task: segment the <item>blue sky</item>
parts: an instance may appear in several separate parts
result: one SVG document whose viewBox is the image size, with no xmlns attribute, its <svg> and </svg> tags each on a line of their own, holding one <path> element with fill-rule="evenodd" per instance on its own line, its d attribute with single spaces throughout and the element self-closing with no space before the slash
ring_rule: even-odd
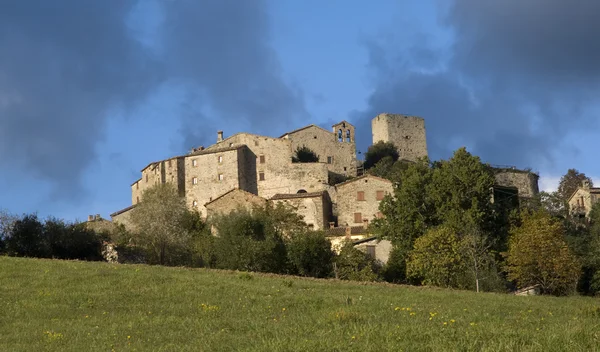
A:
<svg viewBox="0 0 600 352">
<path fill-rule="evenodd" d="M 380 112 L 408 113 L 425 117 L 430 156 L 434 159 L 446 158 L 461 145 L 491 163 L 530 167 L 541 174 L 540 188 L 552 189 L 568 168 L 576 168 L 600 183 L 600 166 L 595 160 L 599 127 L 597 98 L 600 79 L 600 24 L 593 15 L 600 12 L 600 3 L 582 1 L 575 6 L 559 0 L 502 1 L 451 0 L 447 1 L 272 0 L 268 1 L 117 0 L 84 3 L 78 0 L 36 1 L 12 1 L 0 4 L 0 104 L 0 209 L 83 221 L 89 213 L 106 216 L 131 204 L 130 186 L 149 162 L 184 153 L 192 147 L 213 143 L 220 128 L 227 135 L 244 131 L 275 136 L 313 122 L 329 129 L 332 123 L 345 119 L 357 125 L 358 150 L 365 151 L 370 142 L 370 119 Z"/>
</svg>

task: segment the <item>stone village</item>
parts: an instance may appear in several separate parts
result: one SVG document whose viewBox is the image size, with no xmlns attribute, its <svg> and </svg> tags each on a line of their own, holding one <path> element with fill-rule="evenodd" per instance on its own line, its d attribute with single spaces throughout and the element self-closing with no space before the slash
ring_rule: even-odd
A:
<svg viewBox="0 0 600 352">
<path fill-rule="evenodd" d="M 156 184 L 163 183 L 173 183 L 189 207 L 195 209 L 206 219 L 217 213 L 226 214 L 241 206 L 247 208 L 269 202 L 290 204 L 301 215 L 308 226 L 315 230 L 324 230 L 334 246 L 346 238 L 352 240 L 357 247 L 385 263 L 392 245 L 387 241 L 379 241 L 367 232 L 368 223 L 380 215 L 379 204 L 386 194 L 393 194 L 392 181 L 363 173 L 356 156 L 355 127 L 347 121 L 342 121 L 332 126 L 331 132 L 313 124 L 288 132 L 278 137 L 271 137 L 242 132 L 225 138 L 223 131 L 217 131 L 216 144 L 206 147 L 193 148 L 188 154 L 150 163 L 141 170 L 141 178 L 131 184 L 132 205 L 110 215 L 113 222 L 128 226 L 131 212 L 140 201 L 143 191 Z M 371 119 L 373 145 L 380 141 L 394 143 L 401 159 L 413 161 L 428 155 L 425 122 L 422 117 L 383 113 Z M 531 199 L 538 194 L 538 174 L 525 170 L 520 170 L 513 167 L 495 167 L 496 191 L 513 195 L 522 200 Z M 319 156 L 319 162 L 309 163 L 292 162 L 293 153 L 299 147 L 307 146 Z M 580 203 L 580 209 L 589 204 L 589 192 L 600 191 L 582 187 L 576 201 Z M 89 220 L 94 221 L 95 217 L 91 216 Z"/>
</svg>

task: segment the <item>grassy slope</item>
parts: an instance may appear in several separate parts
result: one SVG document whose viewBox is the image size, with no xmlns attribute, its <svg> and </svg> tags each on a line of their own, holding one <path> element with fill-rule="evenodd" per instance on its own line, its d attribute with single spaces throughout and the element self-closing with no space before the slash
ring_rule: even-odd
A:
<svg viewBox="0 0 600 352">
<path fill-rule="evenodd" d="M 517 297 L 513 296 L 385 285 L 364 285 L 346 282 L 315 280 L 207 270 L 11 258 L 0 256 L 0 351 L 111 351 L 179 351 L 183 350 L 204 351 L 397 351 L 402 350 L 577 351 L 600 351 L 600 300 L 589 298 Z"/>
</svg>

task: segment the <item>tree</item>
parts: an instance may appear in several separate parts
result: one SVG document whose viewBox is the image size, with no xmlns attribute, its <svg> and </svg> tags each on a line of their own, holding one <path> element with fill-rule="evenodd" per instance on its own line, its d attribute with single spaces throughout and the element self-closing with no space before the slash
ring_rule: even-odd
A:
<svg viewBox="0 0 600 352">
<path fill-rule="evenodd" d="M 581 271 L 581 265 L 566 243 L 565 238 L 565 230 L 563 224 L 545 211 L 541 210 L 533 213 L 524 212 L 522 222 L 520 226 L 512 229 L 509 240 L 509 247 L 506 256 L 506 269 L 508 273 L 508 279 L 514 281 L 518 287 L 525 287 L 533 285 L 540 285 L 542 292 L 547 294 L 562 295 L 571 293 L 575 290 Z"/>
<path fill-rule="evenodd" d="M 567 208 L 566 203 L 561 196 L 557 191 L 551 192 L 543 191 L 539 193 L 539 198 L 541 206 L 544 209 L 550 214 L 557 217 L 567 218 Z"/>
<path fill-rule="evenodd" d="M 370 146 L 365 154 L 364 169 L 367 170 L 374 166 L 381 160 L 389 156 L 392 162 L 396 162 L 399 158 L 399 154 L 394 144 L 390 142 L 380 141 Z"/>
<path fill-rule="evenodd" d="M 50 245 L 47 239 L 44 235 L 44 226 L 39 220 L 36 214 L 24 215 L 21 219 L 16 220 L 10 229 L 9 234 L 5 241 L 6 250 L 9 255 L 16 256 L 47 258 L 51 257 L 51 250 Z"/>
<path fill-rule="evenodd" d="M 178 265 L 189 258 L 189 246 L 191 238 L 190 233 L 185 229 L 183 222 L 187 209 L 184 198 L 179 197 L 176 187 L 169 183 L 155 185 L 144 192 L 140 203 L 132 210 L 131 221 L 136 234 L 134 244 L 144 249 L 148 262 L 163 265 Z"/>
<path fill-rule="evenodd" d="M 448 226 L 440 226 L 429 230 L 422 236 L 415 240 L 414 249 L 410 253 L 407 263 L 407 273 L 408 277 L 418 279 L 422 284 L 446 287 L 464 287 L 461 278 L 466 268 L 465 259 L 462 254 L 461 242 L 454 229 Z"/>
<path fill-rule="evenodd" d="M 307 231 L 309 232 L 296 234 L 288 243 L 288 256 L 297 273 L 303 276 L 318 277 L 318 278 L 331 277 L 333 270 L 333 261 L 335 254 L 331 248 L 331 242 L 325 236 L 323 232 L 315 231 Z"/>
<path fill-rule="evenodd" d="M 18 219 L 18 217 L 11 214 L 3 210 L 0 210 L 0 253 L 6 252 L 6 241 L 12 230 L 12 228 Z"/>
<path fill-rule="evenodd" d="M 428 194 L 427 189 L 432 177 L 432 171 L 426 158 L 416 163 L 412 163 L 400 173 L 401 182 L 394 188 L 394 197 L 387 196 L 380 204 L 380 210 L 384 217 L 374 220 L 371 226 L 374 232 L 379 238 L 389 240 L 393 243 L 394 263 L 393 275 L 400 275 L 394 278 L 390 276 L 393 271 L 386 270 L 386 280 L 403 283 L 406 279 L 404 263 L 410 250 L 412 250 L 415 239 L 423 235 L 428 227 L 435 225 L 433 204 Z"/>
<path fill-rule="evenodd" d="M 336 277 L 342 280 L 363 281 L 378 281 L 378 272 L 380 268 L 376 260 L 370 257 L 365 253 L 355 248 L 351 241 L 345 241 L 342 246 L 335 260 L 335 265 Z"/>
<path fill-rule="evenodd" d="M 588 177 L 584 174 L 575 169 L 569 169 L 566 174 L 561 177 L 557 192 L 564 205 L 568 200 L 579 187 L 582 187 L 584 181 L 590 182 L 588 186 L 593 187 L 592 179 Z"/>
<path fill-rule="evenodd" d="M 107 237 L 101 234 L 98 234 L 81 223 L 69 224 L 62 220 L 54 218 L 48 218 L 45 222 L 43 228 L 43 234 L 49 245 L 52 258 L 63 259 L 74 259 L 96 261 L 103 260 L 102 251 L 102 243 Z"/>
<path fill-rule="evenodd" d="M 468 222 L 485 232 L 491 230 L 494 226 L 494 217 L 493 206 L 491 202 L 492 190 L 495 180 L 490 168 L 481 162 L 480 158 L 471 154 L 464 147 L 455 151 L 452 157 L 448 161 L 443 161 L 434 169 L 431 182 L 428 186 L 427 192 L 434 204 L 437 222 L 447 224 L 457 230 L 463 228 Z"/>
<path fill-rule="evenodd" d="M 313 151 L 309 148 L 305 146 L 302 146 L 297 148 L 292 157 L 292 162 L 297 163 L 310 163 L 319 162 L 319 156 Z"/>
<path fill-rule="evenodd" d="M 380 160 L 372 167 L 367 171 L 369 174 L 387 179 L 397 184 L 401 182 L 401 175 L 403 171 L 407 169 L 412 162 L 405 160 L 396 160 L 395 162 L 391 156 L 386 156 Z"/>
</svg>

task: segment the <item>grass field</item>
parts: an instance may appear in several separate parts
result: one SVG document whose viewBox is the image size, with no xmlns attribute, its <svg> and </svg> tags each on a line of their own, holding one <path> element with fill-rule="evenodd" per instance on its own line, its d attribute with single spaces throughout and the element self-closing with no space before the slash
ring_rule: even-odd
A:
<svg viewBox="0 0 600 352">
<path fill-rule="evenodd" d="M 600 351 L 600 300 L 591 298 L 522 297 L 424 288 L 318 280 L 221 271 L 83 262 L 0 257 L 0 351 L 402 351 L 452 351 L 456 350 L 517 351 Z"/>
</svg>

